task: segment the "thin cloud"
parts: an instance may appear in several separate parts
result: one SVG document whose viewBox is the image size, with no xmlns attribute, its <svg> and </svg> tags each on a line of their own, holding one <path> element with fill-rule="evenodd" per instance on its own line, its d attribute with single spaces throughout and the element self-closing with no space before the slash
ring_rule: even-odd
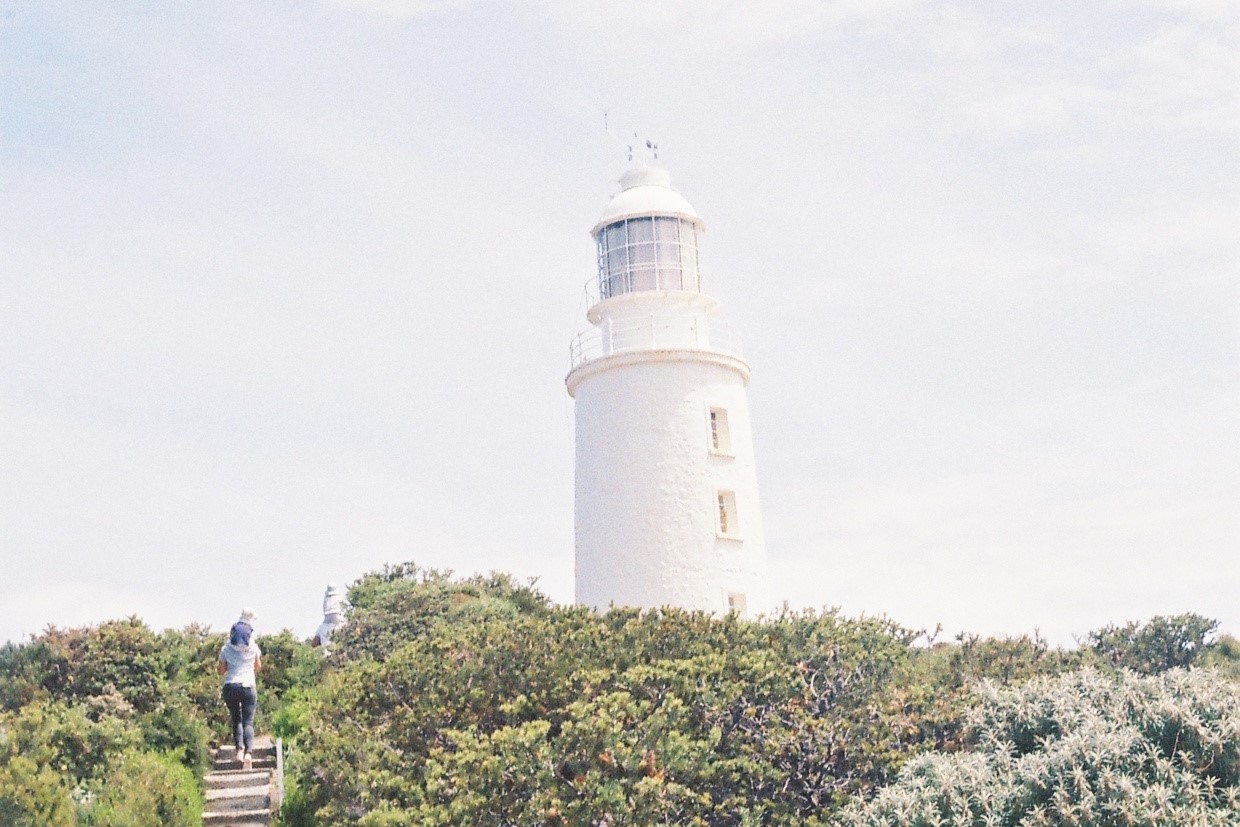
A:
<svg viewBox="0 0 1240 827">
<path fill-rule="evenodd" d="M 1174 12 L 1214 23 L 1229 23 L 1240 26 L 1240 6 L 1232 0 L 1139 0 L 1136 5 L 1166 11 Z"/>
<path fill-rule="evenodd" d="M 1032 133 L 1046 135 L 1066 129 L 1085 112 L 1109 108 L 1116 98 L 1115 94 L 1101 88 L 1071 84 L 1012 85 L 991 96 L 966 105 L 965 119 L 973 128 L 995 138 L 1009 138 L 1028 135 Z"/>
<path fill-rule="evenodd" d="M 469 0 L 322 0 L 326 5 L 345 10 L 398 21 L 406 21 L 419 18 L 439 16 L 466 8 L 474 4 Z"/>
<path fill-rule="evenodd" d="M 537 15 L 552 25 L 606 34 L 616 40 L 632 38 L 635 45 L 644 39 L 665 43 L 675 41 L 678 48 L 697 54 L 753 48 L 777 42 L 809 39 L 826 30 L 845 25 L 897 20 L 924 5 L 924 0 L 769 0 L 763 2 L 696 0 L 638 7 L 601 0 L 564 3 L 560 0 L 548 0 L 536 7 Z"/>
<path fill-rule="evenodd" d="M 1206 24 L 1192 25 L 1186 24 L 1166 28 L 1136 46 L 1124 61 L 1131 74 L 1127 84 L 1130 109 L 1154 114 L 1148 120 L 1174 128 L 1235 134 L 1240 132 L 1240 84 L 1235 83 L 1240 74 L 1240 50 L 1234 37 L 1230 41 L 1222 38 L 1217 29 Z"/>
</svg>

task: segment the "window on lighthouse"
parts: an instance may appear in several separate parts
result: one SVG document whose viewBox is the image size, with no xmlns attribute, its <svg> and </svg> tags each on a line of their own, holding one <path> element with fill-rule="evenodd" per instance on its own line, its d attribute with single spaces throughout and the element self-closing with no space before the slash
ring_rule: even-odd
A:
<svg viewBox="0 0 1240 827">
<path fill-rule="evenodd" d="M 723 407 L 711 407 L 709 413 L 710 447 L 711 453 L 727 456 L 732 456 L 732 451 L 727 412 Z"/>
<path fill-rule="evenodd" d="M 718 517 L 718 534 L 725 537 L 739 537 L 739 527 L 736 508 L 736 499 L 734 491 L 717 491 Z"/>
<path fill-rule="evenodd" d="M 670 216 L 652 216 L 620 220 L 605 227 L 597 233 L 600 295 L 604 299 L 625 293 L 660 290 L 679 290 L 701 292 L 698 262 L 698 228 L 692 221 Z"/>
</svg>

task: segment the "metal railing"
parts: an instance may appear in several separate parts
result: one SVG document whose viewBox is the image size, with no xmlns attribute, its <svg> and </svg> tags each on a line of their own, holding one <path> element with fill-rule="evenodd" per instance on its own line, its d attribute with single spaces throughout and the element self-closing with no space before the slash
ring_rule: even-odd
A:
<svg viewBox="0 0 1240 827">
<path fill-rule="evenodd" d="M 284 747 L 282 738 L 277 738 L 275 744 L 275 751 L 276 765 L 273 779 L 274 791 L 271 811 L 273 815 L 280 810 L 284 797 Z"/>
<path fill-rule="evenodd" d="M 652 269 L 626 271 L 603 281 L 597 276 L 586 281 L 583 287 L 588 308 L 610 298 L 638 292 L 657 291 L 672 291 L 696 293 L 702 293 L 703 277 L 699 274 L 687 274 L 678 269 Z"/>
<path fill-rule="evenodd" d="M 574 369 L 586 362 L 616 353 L 631 351 L 671 349 L 698 350 L 721 352 L 738 357 L 742 356 L 740 337 L 725 322 L 700 316 L 668 315 L 653 313 L 648 315 L 622 318 L 618 320 L 607 318 L 597 327 L 582 332 L 570 342 L 570 369 Z"/>
</svg>

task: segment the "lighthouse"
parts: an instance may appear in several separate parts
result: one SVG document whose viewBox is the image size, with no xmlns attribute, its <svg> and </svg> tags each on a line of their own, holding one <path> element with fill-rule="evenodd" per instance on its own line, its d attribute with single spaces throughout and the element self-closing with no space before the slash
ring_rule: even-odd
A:
<svg viewBox="0 0 1240 827">
<path fill-rule="evenodd" d="M 611 605 L 650 608 L 668 606 L 746 616 L 772 610 L 747 393 L 750 369 L 741 352 L 739 339 L 721 318 L 719 302 L 707 293 L 700 260 L 704 223 L 687 200 L 671 187 L 669 172 L 661 167 L 639 163 L 622 174 L 619 193 L 610 200 L 591 232 L 597 248 L 597 276 L 588 283 L 590 328 L 573 340 L 566 385 L 575 407 L 575 601 L 603 610 Z"/>
</svg>

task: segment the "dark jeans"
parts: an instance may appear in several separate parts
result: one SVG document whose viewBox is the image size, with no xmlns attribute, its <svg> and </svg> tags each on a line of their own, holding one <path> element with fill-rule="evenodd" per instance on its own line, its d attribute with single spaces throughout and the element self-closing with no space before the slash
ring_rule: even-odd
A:
<svg viewBox="0 0 1240 827">
<path fill-rule="evenodd" d="M 234 684 L 225 684 L 221 695 L 229 710 L 235 746 L 243 749 L 247 753 L 251 752 L 254 732 L 253 724 L 257 701 L 256 688 Z"/>
</svg>

